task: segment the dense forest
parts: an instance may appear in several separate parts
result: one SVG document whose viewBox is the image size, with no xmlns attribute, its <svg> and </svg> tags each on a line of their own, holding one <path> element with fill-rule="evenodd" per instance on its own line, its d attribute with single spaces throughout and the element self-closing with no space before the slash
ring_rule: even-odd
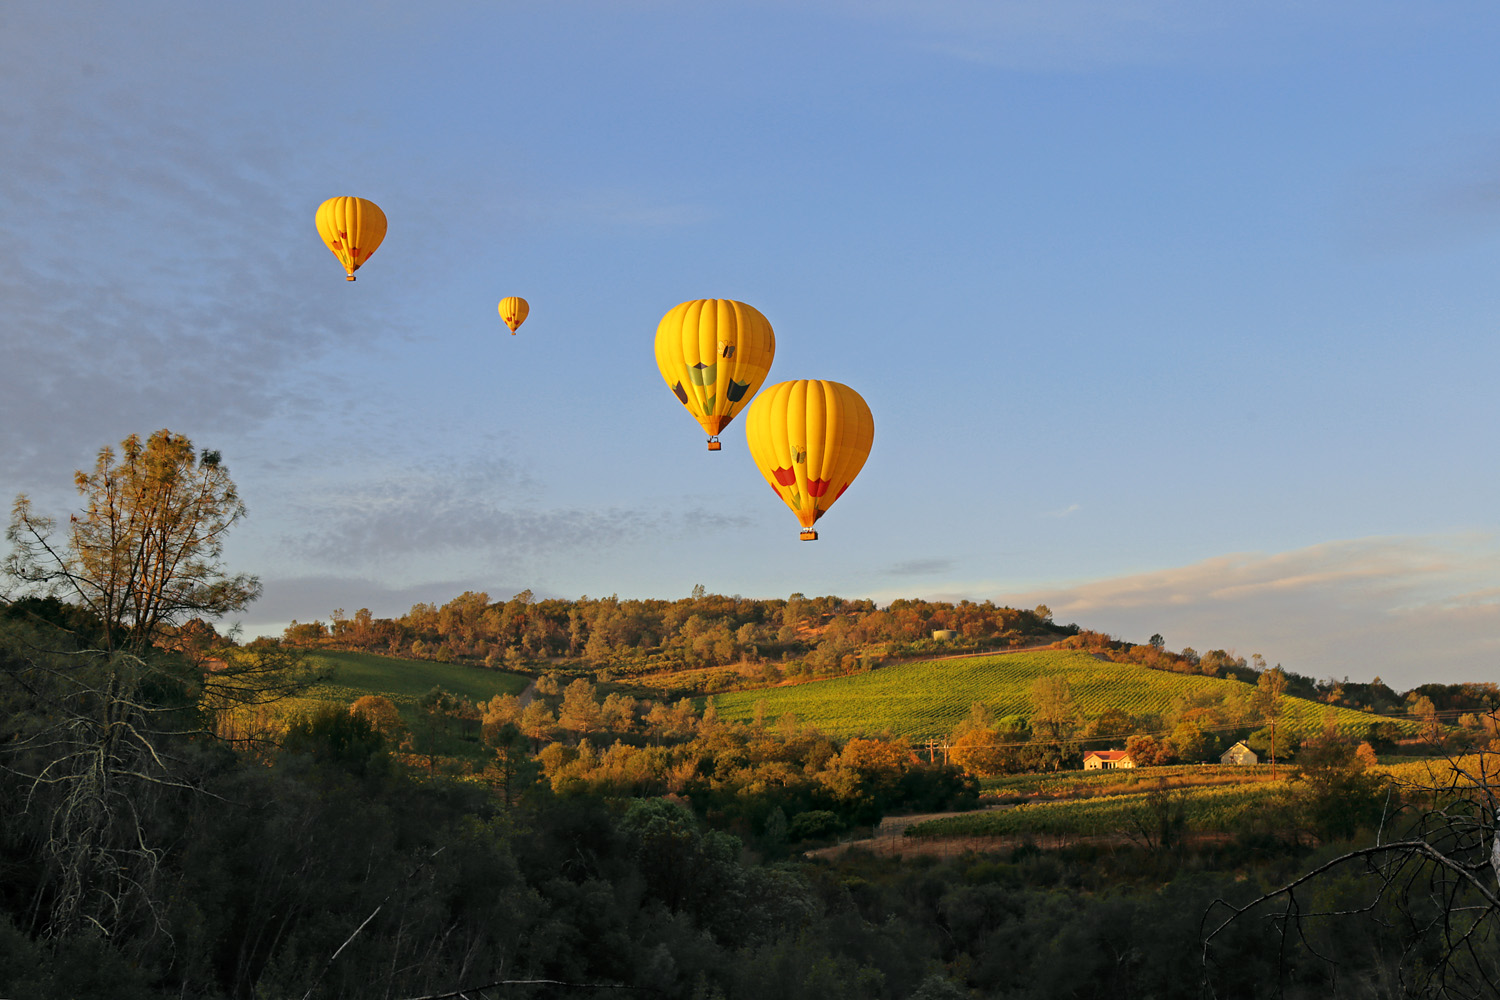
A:
<svg viewBox="0 0 1500 1000">
<path fill-rule="evenodd" d="M 1166 670 L 1255 670 L 1251 707 L 1272 724 L 1294 677 L 1225 655 L 1168 654 L 1156 636 L 1143 647 L 1049 624 L 1046 612 L 900 601 L 885 610 L 832 598 L 755 601 L 698 594 L 683 602 L 490 602 L 478 594 L 420 612 L 421 625 L 334 616 L 334 627 L 294 626 L 287 639 L 234 645 L 210 624 L 256 598 L 259 582 L 221 567 L 222 535 L 244 512 L 218 458 L 165 431 L 106 451 L 78 483 L 88 502 L 63 530 L 18 499 L 8 533 L 10 593 L 0 600 L 0 995 L 12 997 L 232 1000 L 617 996 L 624 992 L 694 1000 L 877 998 L 1493 996 L 1500 987 L 1494 821 L 1499 771 L 1493 725 L 1474 728 L 1462 751 L 1403 779 L 1333 725 L 1305 736 L 1293 774 L 1255 790 L 1254 807 L 1212 830 L 1193 827 L 1188 804 L 1218 777 L 1193 764 L 1190 784 L 1155 781 L 1112 801 L 1129 818 L 1105 836 L 1006 837 L 966 851 L 888 855 L 839 843 L 890 815 L 972 809 L 983 773 L 1056 772 L 1088 732 L 1056 677 L 1037 681 L 1025 740 L 1000 747 L 986 736 L 969 749 L 1006 751 L 993 769 L 982 752 L 941 759 L 896 737 L 831 737 L 791 716 L 727 721 L 708 703 L 600 692 L 614 677 L 646 678 L 669 662 L 686 669 L 856 671 L 916 650 L 941 623 L 972 644 L 1071 643 Z M 434 689 L 407 718 L 381 695 L 291 709 L 322 678 L 307 647 L 380 641 L 391 651 L 528 668 L 533 691 L 475 703 Z M 1005 725 L 978 705 L 956 735 L 995 734 Z"/>
</svg>

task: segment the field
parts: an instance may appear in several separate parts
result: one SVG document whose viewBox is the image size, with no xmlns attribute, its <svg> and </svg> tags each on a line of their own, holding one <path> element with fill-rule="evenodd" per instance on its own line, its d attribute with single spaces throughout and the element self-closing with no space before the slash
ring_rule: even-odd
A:
<svg viewBox="0 0 1500 1000">
<path fill-rule="evenodd" d="M 922 840 L 1027 836 L 1068 838 L 1129 835 L 1150 822 L 1153 808 L 1147 797 L 1156 790 L 1180 797 L 1186 829 L 1196 833 L 1233 833 L 1258 811 L 1289 792 L 1294 765 L 1273 782 L 1266 767 L 1181 765 L 1169 767 L 1046 774 L 1023 774 L 984 779 L 981 786 L 987 799 L 1003 803 L 1000 807 L 926 820 L 905 828 L 905 836 Z M 1481 774 L 1492 781 L 1500 767 L 1500 755 L 1478 754 L 1454 759 L 1440 758 L 1377 765 L 1373 773 L 1387 776 L 1402 793 L 1435 807 L 1453 787 L 1466 788 Z"/>
<path fill-rule="evenodd" d="M 988 798 L 1003 800 L 1025 797 L 1038 798 L 1082 798 L 1139 791 L 1155 787 L 1186 788 L 1263 783 L 1270 780 L 1269 768 L 1211 764 L 1184 764 L 1143 768 L 1102 769 L 1093 771 L 1079 770 L 1039 773 L 1025 773 L 981 778 L 981 794 Z"/>
<path fill-rule="evenodd" d="M 347 704 L 366 694 L 384 695 L 401 707 L 414 707 L 420 698 L 436 686 L 476 702 L 486 701 L 498 694 L 519 694 L 530 683 L 526 676 L 463 665 L 423 660 L 409 660 L 364 653 L 320 650 L 308 654 L 310 662 L 328 676 L 308 693 L 308 697 Z"/>
<path fill-rule="evenodd" d="M 827 732 L 840 736 L 891 734 L 918 739 L 946 736 L 969 711 L 972 702 L 985 702 L 1000 716 L 1030 714 L 1029 694 L 1032 683 L 1041 676 L 1062 675 L 1068 680 L 1074 699 L 1085 718 L 1094 718 L 1112 706 L 1133 715 L 1165 714 L 1178 696 L 1208 695 L 1216 698 L 1250 689 L 1244 682 L 1151 670 L 1140 666 L 1103 661 L 1081 651 L 1033 651 L 899 664 L 852 676 L 792 686 L 725 693 L 714 697 L 720 716 L 731 720 L 753 719 L 757 702 L 765 701 L 765 719 L 774 720 L 789 712 Z M 1288 697 L 1283 722 L 1293 730 L 1313 731 L 1322 727 L 1328 705 Z M 1369 724 L 1388 720 L 1343 708 L 1333 710 L 1338 727 L 1350 735 L 1363 735 Z"/>
<path fill-rule="evenodd" d="M 310 715 L 330 705 L 343 708 L 364 695 L 382 695 L 394 702 L 408 729 L 417 722 L 419 700 L 436 686 L 480 704 L 499 694 L 519 694 L 531 682 L 526 676 L 463 665 L 422 660 L 411 660 L 354 652 L 317 650 L 306 652 L 309 663 L 323 676 L 321 680 L 299 696 L 287 698 L 268 706 L 249 706 L 234 711 L 229 726 L 251 731 L 282 730 L 293 718 Z M 458 756 L 472 756 L 478 742 L 452 734 L 442 740 L 442 753 Z"/>
<path fill-rule="evenodd" d="M 1020 835 L 1072 836 L 1107 836 L 1133 830 L 1138 822 L 1149 826 L 1151 808 L 1147 799 L 1150 789 L 1126 793 L 1026 804 L 930 820 L 907 828 L 905 836 L 917 838 L 973 837 Z M 1186 827 L 1197 832 L 1230 832 L 1243 822 L 1247 814 L 1284 793 L 1286 781 L 1280 780 L 1193 788 L 1180 793 Z"/>
</svg>

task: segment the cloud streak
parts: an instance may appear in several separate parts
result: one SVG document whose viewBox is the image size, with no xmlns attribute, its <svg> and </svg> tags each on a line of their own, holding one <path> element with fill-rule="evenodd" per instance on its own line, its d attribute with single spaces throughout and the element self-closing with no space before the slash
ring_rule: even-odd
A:
<svg viewBox="0 0 1500 1000">
<path fill-rule="evenodd" d="M 947 572 L 953 567 L 953 560 L 945 558 L 907 560 L 897 564 L 884 571 L 889 575 L 898 576 L 913 576 L 934 575 Z"/>
<path fill-rule="evenodd" d="M 750 518 L 729 514 L 715 515 L 696 510 L 683 514 L 618 506 L 546 505 L 536 481 L 503 459 L 478 462 L 422 465 L 394 474 L 350 484 L 325 485 L 297 504 L 293 523 L 312 526 L 307 530 L 285 539 L 283 547 L 325 565 L 344 567 L 386 567 L 435 558 L 452 561 L 450 557 L 512 561 L 601 552 L 637 544 L 664 534 L 697 534 L 748 527 Z"/>
<path fill-rule="evenodd" d="M 1160 631 L 1174 648 L 1233 648 L 1244 654 L 1258 651 L 1298 672 L 1319 676 L 1383 677 L 1389 682 L 1413 685 L 1430 680 L 1498 680 L 1500 673 L 1495 657 L 1500 629 L 1500 544 L 1493 535 L 1388 537 L 1342 540 L 1277 554 L 1234 553 L 1175 568 L 1002 596 L 1016 606 L 1049 605 L 1058 621 L 1072 621 L 1135 641 Z"/>
<path fill-rule="evenodd" d="M 308 378 L 293 373 L 310 358 L 366 337 L 377 316 L 369 297 L 321 307 L 317 282 L 332 279 L 305 266 L 316 247 L 304 194 L 290 195 L 271 179 L 290 156 L 259 132 L 207 133 L 189 124 L 203 110 L 171 103 L 122 124 L 96 102 L 79 95 L 73 103 L 27 102 L 3 118 L 8 141 L 0 146 L 0 300 L 7 304 L 0 335 L 7 361 L 0 374 L 0 477 L 36 478 L 50 455 L 85 455 L 131 428 L 144 432 L 166 425 L 193 432 L 252 429 L 270 416 L 306 411 L 319 398 Z M 400 322 L 383 315 L 380 326 L 400 330 Z"/>
</svg>

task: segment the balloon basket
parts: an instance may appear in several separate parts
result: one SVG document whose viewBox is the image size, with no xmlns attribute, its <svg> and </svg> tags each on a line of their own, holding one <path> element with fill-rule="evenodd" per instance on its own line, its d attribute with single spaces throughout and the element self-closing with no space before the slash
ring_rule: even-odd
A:
<svg viewBox="0 0 1500 1000">
<path fill-rule="evenodd" d="M 815 529 L 809 528 L 803 528 L 800 533 L 800 540 L 805 541 L 814 541 L 818 540 L 818 533 Z"/>
<path fill-rule="evenodd" d="M 712 451 L 721 451 L 721 444 L 717 436 L 709 438 L 707 442 L 707 450 Z"/>
</svg>

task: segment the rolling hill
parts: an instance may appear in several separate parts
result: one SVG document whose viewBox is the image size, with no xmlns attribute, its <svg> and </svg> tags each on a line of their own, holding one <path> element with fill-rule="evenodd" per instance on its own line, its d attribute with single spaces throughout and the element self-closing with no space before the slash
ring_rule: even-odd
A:
<svg viewBox="0 0 1500 1000">
<path fill-rule="evenodd" d="M 1233 697 L 1251 688 L 1241 681 L 1155 671 L 1138 665 L 1103 661 L 1085 652 L 1047 650 L 905 663 L 851 676 L 782 687 L 734 692 L 714 696 L 720 716 L 730 720 L 750 720 L 763 700 L 766 719 L 774 720 L 789 712 L 831 734 L 845 736 L 888 732 L 917 739 L 946 736 L 969 711 L 972 702 L 985 702 L 1000 716 L 1030 714 L 1029 694 L 1032 683 L 1041 676 L 1060 675 L 1067 678 L 1075 701 L 1086 720 L 1096 717 L 1112 706 L 1133 715 L 1165 714 L 1178 696 Z M 1390 719 L 1287 696 L 1283 720 L 1290 728 L 1302 731 L 1321 729 L 1327 712 L 1333 711 L 1339 729 L 1352 735 L 1363 735 L 1368 725 Z"/>
<path fill-rule="evenodd" d="M 277 710 L 283 713 L 307 712 L 327 704 L 346 706 L 364 695 L 382 695 L 392 700 L 408 723 L 414 718 L 420 698 L 436 686 L 480 704 L 499 694 L 519 694 L 531 681 L 525 676 L 466 665 L 423 660 L 412 660 L 360 652 L 324 650 L 308 650 L 307 654 L 310 664 L 322 673 L 322 680 L 300 695 L 278 703 Z"/>
</svg>

